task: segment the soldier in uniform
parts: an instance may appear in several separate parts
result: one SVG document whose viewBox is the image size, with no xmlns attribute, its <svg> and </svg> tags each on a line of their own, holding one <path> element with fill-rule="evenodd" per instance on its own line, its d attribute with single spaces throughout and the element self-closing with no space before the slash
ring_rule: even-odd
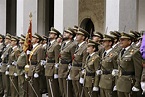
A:
<svg viewBox="0 0 145 97">
<path fill-rule="evenodd" d="M 121 34 L 117 31 L 112 32 L 114 31 L 110 31 L 110 33 L 113 37 L 114 39 L 114 43 L 112 47 L 113 49 L 114 50 L 119 53 L 121 50 L 120 44 L 119 43 L 119 39 L 121 36 Z"/>
<path fill-rule="evenodd" d="M 78 42 L 77 47 L 75 50 L 73 57 L 72 66 L 70 70 L 70 73 L 68 77 L 69 78 L 72 80 L 72 83 L 75 97 L 80 97 L 82 88 L 81 84 L 79 82 L 81 70 L 84 66 L 86 58 L 88 54 L 86 51 L 87 47 L 87 42 L 85 41 L 89 36 L 88 32 L 81 28 L 78 28 L 77 32 L 76 30 L 76 41 Z"/>
<path fill-rule="evenodd" d="M 96 75 L 96 71 L 99 69 L 101 60 L 100 56 L 97 54 L 98 48 L 98 46 L 99 44 L 91 40 L 89 40 L 88 44 L 87 51 L 89 54 L 86 59 L 85 65 L 84 68 L 85 73 L 84 78 L 84 91 L 85 97 L 97 97 L 99 96 L 95 94 L 94 96 L 93 90 L 94 91 L 99 91 L 99 83 L 98 85 L 99 81 L 99 77 L 100 76 Z"/>
<path fill-rule="evenodd" d="M 4 93 L 3 85 L 2 76 L 1 70 L 2 62 L 1 64 L 2 60 L 0 57 L 0 97 L 3 97 Z M 4 42 L 4 36 L 0 34 L 0 56 L 1 56 L 5 47 Z"/>
<path fill-rule="evenodd" d="M 57 39 L 58 44 L 59 42 L 59 45 L 61 45 L 63 40 L 63 35 L 62 37 L 61 33 Z"/>
<path fill-rule="evenodd" d="M 56 40 L 60 34 L 60 32 L 54 28 L 52 27 L 50 32 L 49 33 L 49 39 L 50 41 L 47 47 L 47 49 L 46 56 L 47 54 L 46 60 L 47 62 L 45 68 L 45 74 L 47 83 L 48 95 L 50 97 L 60 97 L 59 91 L 58 76 L 58 68 L 59 56 L 58 56 L 60 52 L 60 46 Z"/>
<path fill-rule="evenodd" d="M 9 65 L 7 69 L 8 69 L 9 74 L 10 84 L 11 97 L 18 97 L 19 96 L 18 87 L 18 80 L 17 67 L 16 69 L 17 63 L 16 62 L 18 58 L 19 54 L 20 56 L 20 51 L 18 47 L 18 44 L 19 40 L 16 36 L 12 36 L 11 38 L 11 42 L 12 50 L 9 56 L 9 62 L 8 60 Z"/>
<path fill-rule="evenodd" d="M 103 97 L 112 97 L 113 93 L 113 89 L 115 85 L 115 78 L 116 77 L 112 76 L 112 71 L 116 69 L 117 69 L 117 57 L 118 53 L 113 50 L 112 47 L 114 43 L 114 38 L 110 35 L 105 34 L 103 40 L 103 45 L 105 49 L 105 50 L 102 55 L 102 59 L 101 63 L 100 70 L 98 70 L 96 71 L 97 75 L 100 75 L 99 88 L 100 86 L 100 96 Z"/>
<path fill-rule="evenodd" d="M 41 60 L 44 60 L 45 58 L 45 51 L 41 44 L 40 43 L 42 39 L 42 37 L 36 33 L 35 33 L 32 38 L 33 49 L 32 49 L 30 53 L 29 58 L 28 60 L 30 65 L 28 73 L 28 77 L 30 77 L 30 81 L 28 81 L 29 85 L 28 83 L 28 91 L 29 97 L 41 97 L 41 92 L 40 92 L 41 90 L 40 85 L 44 83 L 39 81 L 41 81 L 39 76 L 43 75 L 42 72 L 43 66 L 41 66 Z"/>
<path fill-rule="evenodd" d="M 99 32 L 94 32 L 93 35 L 93 39 L 91 40 L 96 41 L 94 42 L 101 44 L 97 47 L 99 48 L 98 52 L 99 56 L 101 56 L 105 49 L 104 48 L 101 42 L 103 38 L 103 35 Z"/>
<path fill-rule="evenodd" d="M 1 57 L 2 61 L 2 65 L 1 69 L 2 75 L 3 86 L 4 92 L 5 97 L 10 97 L 10 82 L 8 72 L 6 72 L 6 68 L 8 65 L 9 56 L 12 50 L 12 48 L 10 44 L 11 40 L 11 35 L 10 34 L 6 34 L 5 38 L 5 42 L 4 42 L 6 46 L 4 49 L 3 53 Z"/>
<path fill-rule="evenodd" d="M 76 48 L 76 44 L 73 41 L 74 36 L 75 38 L 75 33 L 74 33 L 68 29 L 69 30 L 65 30 L 63 36 L 63 40 L 64 40 L 61 46 L 60 55 L 59 61 L 58 74 L 59 85 L 62 97 L 73 97 L 72 88 L 72 84 L 70 80 L 66 80 L 69 72 L 70 71 L 70 67 L 72 62 L 72 58 L 74 54 Z"/>
<path fill-rule="evenodd" d="M 133 47 L 132 47 L 131 43 L 132 45 L 132 39 L 134 38 L 131 34 L 123 32 L 120 39 L 120 45 L 122 48 L 121 52 L 120 53 L 117 62 L 118 60 L 118 67 L 119 73 L 116 85 L 118 94 L 118 97 L 136 97 L 135 93 L 140 91 L 141 89 L 140 90 L 140 85 L 142 69 L 142 58 L 140 53 L 139 50 Z"/>
<path fill-rule="evenodd" d="M 20 39 L 19 43 L 21 43 L 22 50 L 20 55 L 17 60 L 17 67 L 18 81 L 18 85 L 19 97 L 27 97 L 27 91 L 25 90 L 27 90 L 25 78 L 25 73 L 24 68 L 28 61 L 27 59 L 27 55 L 24 49 L 22 48 L 24 48 L 24 44 L 25 38 L 21 36 Z"/>
</svg>

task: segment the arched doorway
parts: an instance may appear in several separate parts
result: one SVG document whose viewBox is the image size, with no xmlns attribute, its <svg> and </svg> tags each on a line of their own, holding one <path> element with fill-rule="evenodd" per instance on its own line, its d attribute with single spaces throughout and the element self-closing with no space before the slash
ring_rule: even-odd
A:
<svg viewBox="0 0 145 97">
<path fill-rule="evenodd" d="M 90 33 L 90 38 L 91 38 L 94 31 L 94 25 L 91 19 L 90 18 L 87 18 L 83 19 L 83 20 L 80 25 L 80 27 L 84 29 Z"/>
</svg>

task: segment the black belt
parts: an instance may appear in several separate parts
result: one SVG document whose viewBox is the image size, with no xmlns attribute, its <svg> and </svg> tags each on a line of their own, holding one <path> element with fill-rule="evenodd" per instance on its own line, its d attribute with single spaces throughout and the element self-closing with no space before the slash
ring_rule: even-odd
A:
<svg viewBox="0 0 145 97">
<path fill-rule="evenodd" d="M 111 72 L 109 71 L 103 71 L 103 74 L 111 74 Z"/>
<path fill-rule="evenodd" d="M 135 75 L 135 72 L 131 71 L 122 71 L 121 74 L 124 75 Z"/>
<path fill-rule="evenodd" d="M 19 70 L 20 69 L 24 69 L 24 67 L 22 66 L 17 66 Z"/>
<path fill-rule="evenodd" d="M 95 76 L 95 73 L 92 73 L 86 72 L 86 76 Z"/>
<path fill-rule="evenodd" d="M 55 63 L 55 60 L 47 60 L 47 63 Z"/>
<path fill-rule="evenodd" d="M 37 65 L 38 62 L 31 62 L 31 65 Z"/>
<path fill-rule="evenodd" d="M 67 64 L 71 63 L 71 61 L 63 60 L 61 60 L 60 63 L 63 64 Z"/>
<path fill-rule="evenodd" d="M 73 66 L 78 67 L 82 67 L 82 64 L 73 64 Z"/>
</svg>

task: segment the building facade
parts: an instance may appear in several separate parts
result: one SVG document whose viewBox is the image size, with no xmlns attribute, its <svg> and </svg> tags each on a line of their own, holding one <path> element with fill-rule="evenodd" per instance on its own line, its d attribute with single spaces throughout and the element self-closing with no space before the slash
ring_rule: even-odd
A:
<svg viewBox="0 0 145 97">
<path fill-rule="evenodd" d="M 32 19 L 32 30 L 34 34 L 36 32 L 42 35 L 48 35 L 48 31 L 51 29 L 49 28 L 53 26 L 57 29 L 58 29 L 62 34 L 64 29 L 76 25 L 80 26 L 85 29 L 91 34 L 94 31 L 99 31 L 103 33 L 106 33 L 112 30 L 124 31 L 135 30 L 139 31 L 141 30 L 145 30 L 145 10 L 144 12 L 145 6 L 145 0 L 0 0 L 0 33 L 4 35 L 7 32 L 13 35 L 17 35 L 20 36 L 20 34 L 26 34 L 28 29 L 29 23 L 29 14 L 31 11 L 33 16 Z"/>
</svg>

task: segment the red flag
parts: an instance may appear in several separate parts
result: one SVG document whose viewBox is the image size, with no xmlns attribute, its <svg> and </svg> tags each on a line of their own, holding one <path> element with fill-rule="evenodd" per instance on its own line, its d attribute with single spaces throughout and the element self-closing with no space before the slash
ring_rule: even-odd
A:
<svg viewBox="0 0 145 97">
<path fill-rule="evenodd" d="M 32 36 L 32 15 L 30 13 L 30 19 L 29 28 L 25 39 L 24 46 L 24 51 L 27 52 L 25 51 L 30 50 L 31 52 L 32 46 L 32 42 L 31 44 Z"/>
</svg>

